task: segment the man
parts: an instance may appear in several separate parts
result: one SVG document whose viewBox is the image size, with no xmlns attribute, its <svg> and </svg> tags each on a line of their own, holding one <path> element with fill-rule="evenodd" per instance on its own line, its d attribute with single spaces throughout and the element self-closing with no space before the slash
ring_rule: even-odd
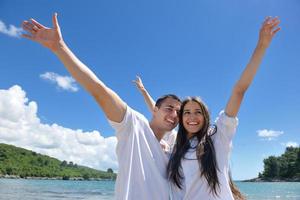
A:
<svg viewBox="0 0 300 200">
<path fill-rule="evenodd" d="M 136 76 L 136 80 L 131 81 L 134 83 L 139 91 L 142 95 L 147 106 L 150 112 L 153 113 L 157 103 L 155 102 L 145 87 L 140 76 Z M 172 131 L 165 133 L 161 141 L 160 142 L 161 146 L 165 152 L 171 153 L 172 150 L 176 140 L 177 134 L 177 130 L 173 129 Z"/>
<path fill-rule="evenodd" d="M 116 131 L 118 142 L 116 150 L 119 164 L 119 171 L 116 183 L 116 199 L 128 199 L 132 200 L 149 199 L 169 199 L 169 188 L 166 173 L 166 167 L 168 160 L 159 143 L 165 133 L 172 130 L 178 123 L 178 113 L 181 104 L 179 99 L 174 95 L 168 95 L 163 97 L 158 100 L 154 109 L 151 121 L 149 123 L 144 116 L 130 108 L 115 92 L 108 87 L 86 66 L 75 56 L 65 43 L 63 39 L 57 19 L 56 12 L 53 16 L 53 28 L 46 27 L 33 19 L 23 22 L 22 27 L 30 34 L 23 34 L 24 37 L 39 43 L 48 48 L 58 57 L 71 74 L 95 99 L 105 114 L 112 126 Z"/>
</svg>

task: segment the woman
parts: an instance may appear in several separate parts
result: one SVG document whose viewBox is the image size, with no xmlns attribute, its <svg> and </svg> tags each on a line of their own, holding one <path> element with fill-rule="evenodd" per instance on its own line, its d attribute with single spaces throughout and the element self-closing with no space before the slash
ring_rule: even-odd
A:
<svg viewBox="0 0 300 200">
<path fill-rule="evenodd" d="M 238 122 L 236 117 L 238 113 L 242 100 L 247 89 L 250 85 L 262 60 L 263 56 L 273 37 L 280 29 L 278 26 L 280 22 L 277 18 L 267 17 L 260 31 L 258 43 L 250 61 L 233 89 L 232 94 L 224 110 L 220 114 L 216 121 L 214 126 L 210 126 L 210 118 L 208 110 L 205 104 L 198 98 L 194 97 L 186 99 L 182 104 L 181 108 L 179 126 L 176 142 L 171 155 L 167 168 L 171 186 L 173 199 L 200 199 L 219 200 L 244 199 L 238 192 L 234 194 L 234 187 L 232 187 L 232 182 L 229 175 L 229 159 L 233 136 L 234 136 Z"/>
<path fill-rule="evenodd" d="M 214 126 L 210 126 L 210 118 L 208 110 L 205 104 L 198 97 L 191 97 L 183 101 L 180 114 L 179 127 L 175 146 L 170 159 L 168 166 L 169 177 L 172 183 L 174 199 L 233 199 L 232 194 L 236 196 L 234 199 L 243 199 L 239 192 L 234 190 L 234 185 L 231 186 L 232 182 L 229 173 L 229 167 L 228 160 L 232 137 L 235 131 L 238 119 L 229 117 L 222 111 Z"/>
</svg>

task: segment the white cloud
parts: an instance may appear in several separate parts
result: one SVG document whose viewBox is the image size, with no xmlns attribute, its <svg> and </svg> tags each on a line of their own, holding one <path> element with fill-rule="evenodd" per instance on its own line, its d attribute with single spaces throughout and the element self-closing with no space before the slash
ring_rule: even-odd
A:
<svg viewBox="0 0 300 200">
<path fill-rule="evenodd" d="M 16 27 L 13 25 L 9 25 L 8 29 L 4 22 L 0 20 L 0 33 L 2 33 L 9 36 L 14 37 L 15 37 L 19 38 L 23 31 L 23 29 L 21 28 Z"/>
<path fill-rule="evenodd" d="M 299 144 L 296 142 L 290 141 L 286 143 L 283 143 L 284 146 L 289 147 L 299 147 Z"/>
<path fill-rule="evenodd" d="M 278 137 L 284 133 L 283 131 L 277 131 L 264 129 L 262 130 L 258 130 L 257 132 L 258 136 L 262 138 L 271 141 L 269 140 L 273 140 Z"/>
<path fill-rule="evenodd" d="M 117 142 L 116 137 L 109 137 L 105 138 L 97 131 L 85 132 L 81 130 L 75 130 L 64 127 L 57 124 L 43 124 L 37 115 L 38 107 L 37 102 L 27 100 L 25 91 L 19 86 L 15 85 L 7 90 L 0 90 L 0 143 L 12 144 L 13 145 L 31 150 L 57 158 L 61 160 L 73 161 L 75 163 L 99 169 L 105 170 L 108 168 L 117 169 L 117 159 L 115 153 L 115 147 Z"/>
<path fill-rule="evenodd" d="M 75 81 L 72 77 L 68 76 L 62 76 L 53 72 L 47 72 L 45 73 L 40 75 L 41 78 L 45 80 L 49 80 L 49 81 L 54 83 L 57 84 L 58 87 L 64 90 L 66 90 L 74 92 L 78 91 L 78 88 L 76 84 L 75 85 Z"/>
</svg>

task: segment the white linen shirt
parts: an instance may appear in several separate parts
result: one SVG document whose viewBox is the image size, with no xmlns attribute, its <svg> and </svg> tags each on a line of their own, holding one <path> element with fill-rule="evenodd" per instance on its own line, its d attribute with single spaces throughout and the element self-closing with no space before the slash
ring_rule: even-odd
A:
<svg viewBox="0 0 300 200">
<path fill-rule="evenodd" d="M 118 160 L 119 166 L 115 189 L 115 198 L 118 200 L 167 200 L 170 196 L 170 189 L 166 174 L 166 167 L 168 162 L 168 158 L 166 154 L 162 149 L 161 146 L 150 127 L 147 119 L 141 114 L 127 106 L 125 115 L 123 119 L 120 123 L 109 121 L 112 126 L 116 131 L 117 142 L 116 152 Z"/>
<path fill-rule="evenodd" d="M 224 111 L 221 111 L 218 118 L 216 119 L 215 123 L 217 127 L 217 131 L 212 137 L 213 142 L 216 154 L 217 166 L 218 166 L 217 175 L 219 180 L 220 186 L 218 190 L 218 196 L 214 195 L 211 191 L 209 186 L 205 177 L 200 175 L 200 170 L 198 161 L 196 155 L 196 148 L 190 148 L 181 161 L 182 171 L 184 176 L 184 180 L 182 181 L 183 189 L 181 190 L 173 183 L 171 183 L 172 195 L 172 199 L 197 200 L 201 199 L 206 200 L 234 200 L 230 187 L 228 174 L 229 170 L 229 161 L 230 153 L 232 145 L 232 139 L 236 130 L 238 123 L 238 118 L 232 118 L 227 116 Z M 192 147 L 198 144 L 197 138 L 193 138 L 190 142 Z"/>
<path fill-rule="evenodd" d="M 170 155 L 176 142 L 177 132 L 178 131 L 174 129 L 171 131 L 166 133 L 162 139 L 161 139 L 160 143 L 163 149 L 168 156 L 168 159 Z"/>
</svg>

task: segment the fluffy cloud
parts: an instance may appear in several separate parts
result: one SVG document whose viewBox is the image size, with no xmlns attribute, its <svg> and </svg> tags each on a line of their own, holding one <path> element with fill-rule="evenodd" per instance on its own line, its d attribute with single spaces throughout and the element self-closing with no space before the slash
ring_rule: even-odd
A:
<svg viewBox="0 0 300 200">
<path fill-rule="evenodd" d="M 4 22 L 0 20 L 0 33 L 2 33 L 9 36 L 14 37 L 15 37 L 19 38 L 23 31 L 22 28 L 15 27 L 14 25 L 9 25 L 8 29 Z"/>
<path fill-rule="evenodd" d="M 40 75 L 41 78 L 45 80 L 49 80 L 51 82 L 57 84 L 58 87 L 64 90 L 65 90 L 69 91 L 74 92 L 78 91 L 78 88 L 76 84 L 75 85 L 75 81 L 72 77 L 68 76 L 62 76 L 53 72 L 47 72 L 45 73 Z"/>
<path fill-rule="evenodd" d="M 273 140 L 278 137 L 284 133 L 283 131 L 277 131 L 264 129 L 262 130 L 258 130 L 257 132 L 258 136 L 262 138 L 271 141 L 269 140 Z"/>
<path fill-rule="evenodd" d="M 37 115 L 38 107 L 36 102 L 27 100 L 25 91 L 19 86 L 15 85 L 7 90 L 0 90 L 0 143 L 5 143 L 28 149 L 63 160 L 72 161 L 80 165 L 88 166 L 93 168 L 105 170 L 109 168 L 117 169 L 117 161 L 115 153 L 116 137 L 110 137 L 104 138 L 98 131 L 86 132 L 79 130 L 74 130 L 55 124 L 43 124 Z"/>
<path fill-rule="evenodd" d="M 290 141 L 288 142 L 283 144 L 284 146 L 289 147 L 299 147 L 299 144 L 296 142 Z"/>
</svg>

